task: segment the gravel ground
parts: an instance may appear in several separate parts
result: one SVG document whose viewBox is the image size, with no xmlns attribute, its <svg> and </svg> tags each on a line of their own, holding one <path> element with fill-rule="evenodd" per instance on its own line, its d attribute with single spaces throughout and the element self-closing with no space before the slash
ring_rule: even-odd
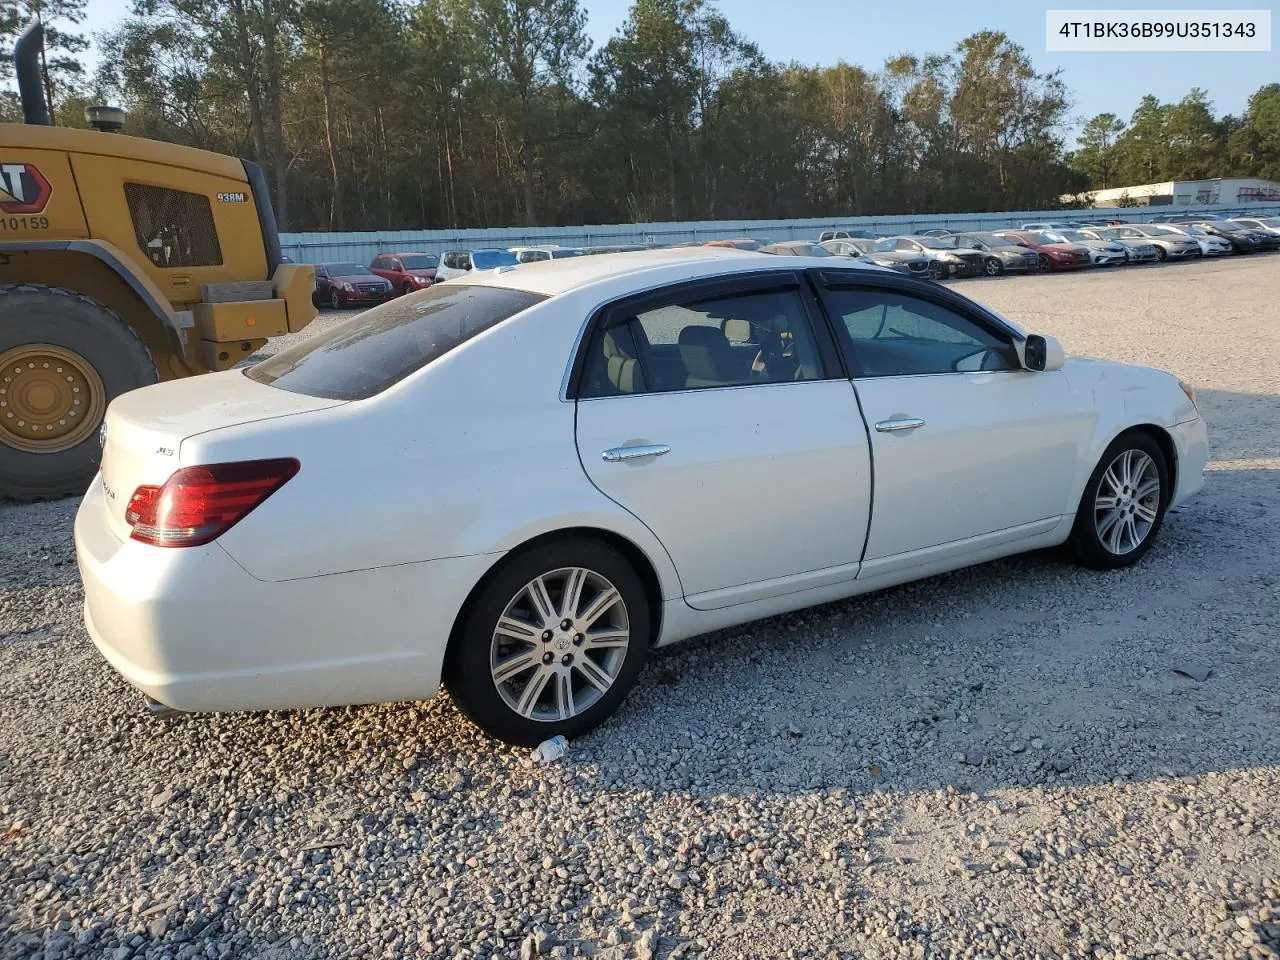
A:
<svg viewBox="0 0 1280 960">
<path fill-rule="evenodd" d="M 1215 454 L 1202 496 L 1171 516 L 1154 551 L 1135 569 L 1104 575 L 1075 569 L 1050 553 L 1017 558 L 705 637 L 656 655 L 618 717 L 548 767 L 483 739 L 447 701 L 322 711 L 148 719 L 137 696 L 98 658 L 83 632 L 70 528 L 75 501 L 0 509 L 0 958 L 573 957 L 1277 957 L 1280 953 L 1280 481 L 1280 256 L 957 284 L 1030 328 L 1059 335 L 1069 351 L 1160 365 L 1198 384 Z"/>
</svg>

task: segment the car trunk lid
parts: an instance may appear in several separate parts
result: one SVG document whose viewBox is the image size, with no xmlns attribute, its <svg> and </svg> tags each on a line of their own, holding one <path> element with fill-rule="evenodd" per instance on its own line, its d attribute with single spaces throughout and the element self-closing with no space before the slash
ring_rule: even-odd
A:
<svg viewBox="0 0 1280 960">
<path fill-rule="evenodd" d="M 185 439 L 227 426 L 296 415 L 340 405 L 346 401 L 320 398 L 273 388 L 250 379 L 239 369 L 160 383 L 123 394 L 110 404 L 105 418 L 100 476 L 109 514 L 109 524 L 114 535 L 127 540 L 131 527 L 126 515 L 132 494 L 142 485 L 161 486 L 182 465 L 181 446 Z"/>
</svg>

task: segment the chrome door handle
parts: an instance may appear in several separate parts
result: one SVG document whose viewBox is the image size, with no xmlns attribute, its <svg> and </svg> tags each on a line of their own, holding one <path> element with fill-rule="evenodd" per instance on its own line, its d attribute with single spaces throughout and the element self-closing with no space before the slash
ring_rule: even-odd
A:
<svg viewBox="0 0 1280 960">
<path fill-rule="evenodd" d="M 606 462 L 620 462 L 660 456 L 670 452 L 670 447 L 663 444 L 644 444 L 611 448 L 602 452 L 602 459 Z"/>
<path fill-rule="evenodd" d="M 919 418 L 906 418 L 892 420 L 880 421 L 875 424 L 875 429 L 879 432 L 888 433 L 912 430 L 925 425 L 926 421 Z"/>
</svg>

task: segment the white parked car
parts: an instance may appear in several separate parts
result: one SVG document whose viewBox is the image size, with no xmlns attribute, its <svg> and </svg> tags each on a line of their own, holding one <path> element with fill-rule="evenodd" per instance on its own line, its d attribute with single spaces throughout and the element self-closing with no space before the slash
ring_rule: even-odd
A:
<svg viewBox="0 0 1280 960">
<path fill-rule="evenodd" d="M 1208 439 L 1191 388 L 1166 372 L 1096 360 L 1066 359 L 1053 337 L 1030 335 L 991 310 L 939 285 L 833 258 L 789 258 L 708 248 L 585 257 L 481 272 L 395 299 L 250 367 L 154 385 L 119 396 L 107 410 L 102 467 L 79 507 L 74 530 L 89 635 L 108 662 L 157 704 L 189 712 L 291 708 L 430 698 L 443 682 L 464 713 L 492 735 L 517 744 L 588 731 L 618 708 L 653 646 L 1020 552 L 1065 544 L 1083 564 L 1103 570 L 1133 564 L 1151 547 L 1168 509 L 1201 489 Z"/>
<path fill-rule="evenodd" d="M 508 250 L 499 248 L 490 249 L 462 250 L 447 251 L 442 254 L 436 274 L 436 283 L 468 275 L 473 270 L 480 271 L 490 270 L 500 267 L 513 266 L 519 262 L 515 254 Z"/>
<path fill-rule="evenodd" d="M 1196 241 L 1200 247 L 1201 254 L 1205 256 L 1226 255 L 1232 253 L 1233 248 L 1229 240 L 1223 237 L 1211 234 L 1198 224 L 1186 223 L 1177 224 L 1171 223 L 1164 226 L 1171 230 L 1187 236 Z"/>
</svg>

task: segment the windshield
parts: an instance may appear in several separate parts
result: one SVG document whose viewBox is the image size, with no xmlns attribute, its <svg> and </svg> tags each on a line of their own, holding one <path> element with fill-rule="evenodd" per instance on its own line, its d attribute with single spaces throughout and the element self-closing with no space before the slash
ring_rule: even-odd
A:
<svg viewBox="0 0 1280 960">
<path fill-rule="evenodd" d="M 338 277 L 371 275 L 371 271 L 365 266 L 353 263 L 337 263 L 335 264 L 326 264 L 322 266 L 330 276 Z"/>
<path fill-rule="evenodd" d="M 551 251 L 551 257 L 555 259 L 575 257 L 583 256 L 585 252 L 580 249 L 572 248 L 556 249 Z"/>
<path fill-rule="evenodd" d="M 1195 236 L 1209 236 L 1209 233 L 1202 227 L 1196 224 L 1181 224 L 1181 230 L 1187 234 Z"/>
<path fill-rule="evenodd" d="M 874 252 L 896 252 L 896 241 L 893 239 L 884 239 L 876 242 L 873 247 Z"/>
<path fill-rule="evenodd" d="M 292 392 L 329 399 L 356 400 L 372 397 L 485 330 L 545 299 L 527 292 L 477 285 L 441 284 L 371 309 L 244 370 L 252 380 Z"/>
<path fill-rule="evenodd" d="M 504 266 L 514 265 L 518 263 L 517 257 L 508 250 L 477 250 L 472 252 L 472 260 L 475 268 L 481 270 Z"/>
<path fill-rule="evenodd" d="M 992 234 L 975 234 L 972 238 L 988 247 L 1017 246 L 1005 238 Z"/>
<path fill-rule="evenodd" d="M 944 250 L 957 249 L 957 241 L 952 237 L 918 237 L 913 239 L 925 247 L 931 249 Z"/>
<path fill-rule="evenodd" d="M 1067 242 L 1061 238 L 1060 234 L 1044 232 L 1038 232 L 1031 239 L 1034 244 L 1041 245 Z"/>
<path fill-rule="evenodd" d="M 1090 239 L 1080 231 L 1071 230 L 1073 231 L 1063 231 L 1055 235 L 1062 237 L 1064 242 L 1081 242 Z"/>
<path fill-rule="evenodd" d="M 436 256 L 423 254 L 415 254 L 411 255 L 402 255 L 400 259 L 404 269 L 409 270 L 434 269 L 438 267 L 438 259 Z"/>
</svg>

